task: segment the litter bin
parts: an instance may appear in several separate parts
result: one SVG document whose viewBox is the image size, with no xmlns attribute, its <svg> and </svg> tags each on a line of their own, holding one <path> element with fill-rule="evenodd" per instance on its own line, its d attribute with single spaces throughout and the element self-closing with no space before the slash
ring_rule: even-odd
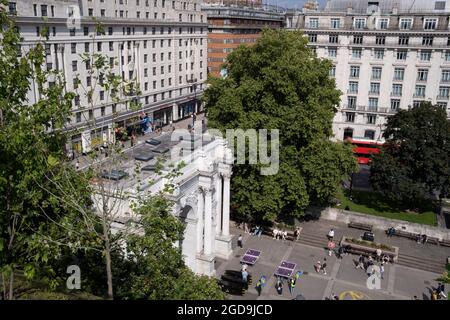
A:
<svg viewBox="0 0 450 320">
<path fill-rule="evenodd" d="M 374 234 L 371 232 L 365 232 L 363 235 L 362 239 L 368 241 L 374 241 Z"/>
</svg>

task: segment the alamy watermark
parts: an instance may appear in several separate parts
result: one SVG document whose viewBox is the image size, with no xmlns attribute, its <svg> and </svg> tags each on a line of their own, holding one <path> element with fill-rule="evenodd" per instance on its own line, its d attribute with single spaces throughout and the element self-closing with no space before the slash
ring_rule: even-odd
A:
<svg viewBox="0 0 450 320">
<path fill-rule="evenodd" d="M 77 290 L 81 289 L 81 271 L 79 266 L 75 265 L 71 265 L 67 267 L 66 273 L 70 274 L 66 281 L 66 285 L 67 289 L 72 290 L 76 289 Z"/>
<path fill-rule="evenodd" d="M 176 142 L 182 140 L 181 143 L 173 147 L 171 151 L 171 160 L 176 161 L 182 158 L 185 159 L 197 150 L 202 150 L 204 144 L 210 142 L 214 139 L 223 139 L 228 142 L 228 148 L 234 156 L 226 153 L 221 155 L 223 163 L 246 164 L 259 165 L 261 175 L 274 175 L 278 173 L 279 169 L 279 129 L 273 129 L 269 130 L 265 129 L 248 129 L 244 131 L 243 129 L 226 129 L 225 136 L 220 130 L 214 129 L 209 129 L 205 132 L 202 132 L 202 125 L 197 123 L 192 131 L 185 129 L 175 129 L 171 135 L 171 141 Z"/>
</svg>

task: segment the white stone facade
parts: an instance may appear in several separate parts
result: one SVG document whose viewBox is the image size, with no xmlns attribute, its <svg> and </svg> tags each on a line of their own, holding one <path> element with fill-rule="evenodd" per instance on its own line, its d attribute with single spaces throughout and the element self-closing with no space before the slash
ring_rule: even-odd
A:
<svg viewBox="0 0 450 320">
<path fill-rule="evenodd" d="M 394 1 L 382 0 L 372 2 L 379 4 L 370 6 L 364 1 L 331 0 L 323 11 L 305 11 L 286 14 L 286 28 L 304 30 L 310 45 L 321 58 L 329 59 L 335 64 L 331 74 L 336 80 L 337 88 L 342 92 L 341 101 L 333 122 L 333 131 L 335 140 L 341 140 L 346 136 L 383 141 L 382 134 L 387 116 L 392 115 L 400 109 L 406 109 L 426 100 L 445 108 L 450 118 L 449 92 L 450 88 L 450 1 Z"/>
<path fill-rule="evenodd" d="M 44 27 L 48 27 L 48 33 L 46 65 L 48 69 L 61 71 L 65 76 L 67 90 L 80 93 L 73 103 L 73 115 L 68 127 L 78 131 L 72 138 L 71 148 L 79 152 L 89 152 L 92 146 L 100 145 L 104 140 L 113 138 L 112 130 L 114 126 L 125 127 L 138 121 L 138 115 L 144 112 L 149 114 L 154 125 L 162 125 L 187 117 L 194 112 L 202 111 L 198 98 L 202 93 L 207 76 L 207 18 L 200 10 L 200 0 L 79 0 L 16 0 L 10 2 L 9 9 L 23 37 L 22 51 L 25 52 L 39 40 Z M 80 88 L 94 86 L 95 79 L 88 79 L 88 67 L 79 55 L 87 53 L 100 53 L 107 56 L 115 74 L 120 75 L 126 81 L 132 80 L 138 84 L 141 94 L 121 98 L 122 103 L 114 104 L 108 95 L 98 85 L 93 95 L 94 108 L 86 108 L 90 105 Z M 39 97 L 36 84 L 32 82 L 28 99 L 33 104 Z M 105 34 L 97 34 L 93 17 L 102 24 Z M 130 101 L 138 101 L 141 105 L 139 110 L 131 109 Z M 74 81 L 77 77 L 81 81 L 77 89 Z M 94 127 L 86 123 L 95 122 Z M 77 9 L 81 15 L 78 20 Z"/>
<path fill-rule="evenodd" d="M 196 273 L 211 276 L 215 275 L 215 258 L 227 259 L 232 255 L 231 237 L 229 228 L 230 222 L 230 186 L 232 155 L 224 139 L 216 138 L 200 147 L 196 148 L 192 153 L 171 161 L 174 165 L 182 161 L 186 164 L 180 171 L 181 175 L 175 178 L 172 182 L 175 187 L 175 191 L 167 196 L 174 202 L 173 215 L 179 218 L 185 225 L 184 240 L 174 245 L 181 246 L 186 265 Z M 168 182 L 164 176 L 169 172 L 166 166 L 160 175 L 142 173 L 139 177 L 127 178 L 117 182 L 111 182 L 111 186 L 116 190 L 120 190 L 121 199 L 109 198 L 108 208 L 115 208 L 112 214 L 114 221 L 123 221 L 133 216 L 133 204 L 139 196 L 160 193 Z M 127 172 L 132 177 L 136 167 L 134 160 L 129 163 L 122 163 L 119 168 Z M 94 202 L 102 203 L 100 195 L 94 195 Z M 178 137 L 172 134 L 172 141 L 178 141 Z M 114 223 L 117 229 L 121 229 L 120 224 Z"/>
</svg>

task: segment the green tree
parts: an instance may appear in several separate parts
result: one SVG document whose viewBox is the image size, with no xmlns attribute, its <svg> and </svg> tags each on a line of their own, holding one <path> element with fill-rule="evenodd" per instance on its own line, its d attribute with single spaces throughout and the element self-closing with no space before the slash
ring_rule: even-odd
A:
<svg viewBox="0 0 450 320">
<path fill-rule="evenodd" d="M 383 135 L 386 140 L 381 153 L 374 158 L 371 168 L 371 183 L 374 188 L 389 198 L 410 206 L 417 206 L 424 199 L 435 193 L 441 198 L 450 195 L 450 121 L 448 121 L 446 112 L 440 106 L 434 106 L 429 103 L 424 103 L 419 106 L 414 107 L 410 110 L 401 110 L 396 114 L 388 118 L 385 131 Z"/>
<path fill-rule="evenodd" d="M 352 156 L 350 146 L 329 141 L 332 134 L 332 122 L 340 96 L 334 81 L 328 74 L 332 65 L 328 60 L 319 59 L 307 46 L 307 40 L 302 33 L 283 30 L 264 30 L 262 36 L 253 47 L 241 46 L 230 54 L 225 65 L 229 75 L 224 79 L 213 78 L 209 79 L 210 86 L 204 95 L 210 128 L 216 128 L 224 132 L 228 129 L 280 129 L 280 161 L 279 172 L 275 175 L 262 176 L 259 171 L 261 165 L 235 164 L 233 168 L 232 191 L 232 207 L 242 216 L 251 219 L 272 221 L 281 215 L 293 217 L 301 216 L 309 204 L 327 203 L 338 187 L 343 178 L 356 169 L 356 163 Z"/>
<path fill-rule="evenodd" d="M 173 245 L 183 240 L 184 226 L 178 218 L 173 216 L 171 212 L 173 203 L 162 194 L 142 198 L 134 211 L 140 217 L 136 233 L 131 234 L 126 240 L 126 250 L 115 264 L 118 270 L 115 279 L 117 297 L 123 299 L 223 299 L 224 295 L 220 289 L 216 280 L 202 276 L 197 276 L 184 265 L 180 248 Z"/>
<path fill-rule="evenodd" d="M 46 178 L 47 162 L 58 163 L 64 158 L 63 149 L 65 141 L 64 135 L 58 133 L 63 127 L 69 117 L 74 94 L 64 92 L 64 80 L 56 73 L 45 69 L 45 54 L 42 41 L 38 41 L 35 46 L 23 53 L 20 47 L 20 35 L 12 22 L 7 16 L 3 6 L 0 6 L 0 165 L 0 269 L 4 299 L 14 299 L 15 286 L 14 275 L 19 272 L 24 273 L 29 279 L 36 274 L 36 265 L 47 262 L 53 249 L 43 244 L 39 247 L 34 246 L 34 232 L 47 222 L 47 217 L 52 217 L 62 209 L 50 192 L 44 192 L 40 185 L 46 185 L 49 189 L 53 190 Z M 27 97 L 31 79 L 34 79 L 41 94 L 39 101 L 29 104 Z M 62 168 L 55 164 L 54 172 L 59 172 Z M 7 1 L 0 0 L 0 4 L 7 5 Z M 51 84 L 46 80 L 53 79 Z"/>
</svg>

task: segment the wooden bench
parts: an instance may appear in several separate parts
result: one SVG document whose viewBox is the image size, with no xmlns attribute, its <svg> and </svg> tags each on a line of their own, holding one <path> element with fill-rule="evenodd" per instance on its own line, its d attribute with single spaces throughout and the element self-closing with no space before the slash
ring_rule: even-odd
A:
<svg viewBox="0 0 450 320">
<path fill-rule="evenodd" d="M 373 228 L 373 226 L 369 224 L 365 224 L 352 221 L 348 224 L 348 227 L 353 228 L 369 231 L 371 232 Z"/>
<path fill-rule="evenodd" d="M 428 237 L 427 235 L 427 243 L 429 243 L 437 245 L 439 244 L 439 239 L 434 237 Z"/>
<path fill-rule="evenodd" d="M 418 234 L 405 231 L 396 229 L 394 233 L 392 234 L 396 236 L 408 238 L 413 240 L 417 240 L 417 239 L 420 235 Z"/>
<path fill-rule="evenodd" d="M 450 247 L 450 240 L 441 240 L 440 242 L 439 240 L 439 245 L 443 246 Z"/>
<path fill-rule="evenodd" d="M 369 249 L 357 248 L 351 246 L 346 248 L 346 252 L 350 253 L 351 254 L 362 255 L 366 257 L 372 256 L 374 259 L 376 256 L 376 249 Z M 395 254 L 386 252 L 384 252 L 383 255 L 387 255 L 389 258 L 391 263 L 392 261 L 393 263 L 395 256 Z"/>
</svg>

